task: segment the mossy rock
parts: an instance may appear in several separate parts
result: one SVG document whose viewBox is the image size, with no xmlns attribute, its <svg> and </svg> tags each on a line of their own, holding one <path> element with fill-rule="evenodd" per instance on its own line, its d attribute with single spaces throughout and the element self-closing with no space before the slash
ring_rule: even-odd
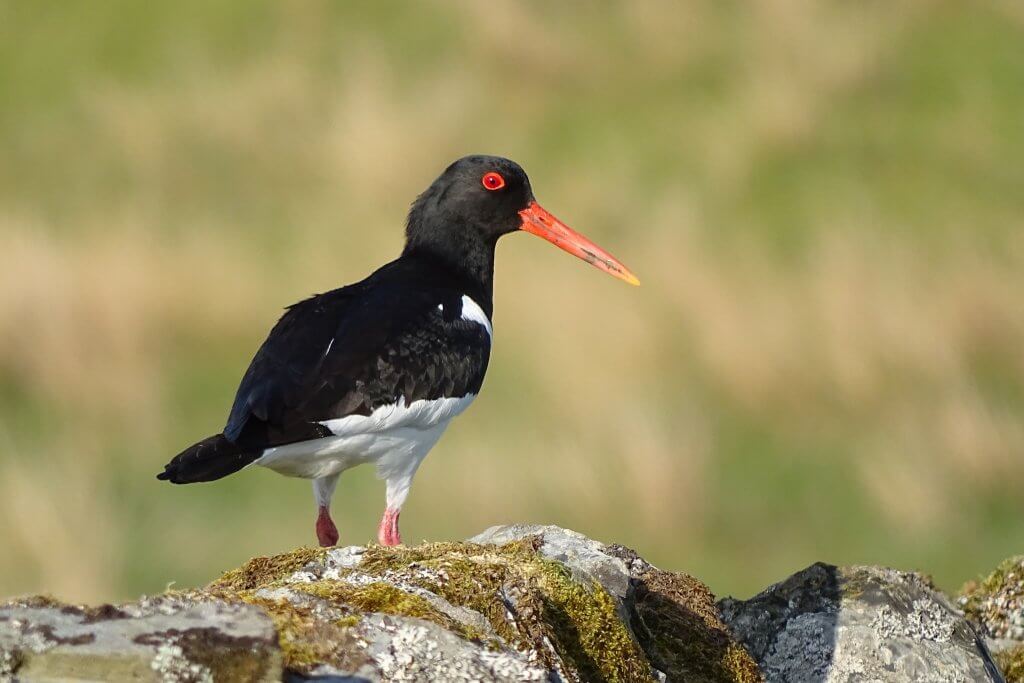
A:
<svg viewBox="0 0 1024 683">
<path fill-rule="evenodd" d="M 258 557 L 250 560 L 237 569 L 228 571 L 208 586 L 209 589 L 217 591 L 243 591 L 263 587 L 285 578 L 312 562 L 323 559 L 326 553 L 325 549 L 303 547 L 288 553 L 270 557 Z"/>
<path fill-rule="evenodd" d="M 1024 683 L 1024 642 L 1022 644 L 993 653 L 995 658 L 1005 678 L 1007 683 Z"/>
<path fill-rule="evenodd" d="M 301 548 L 281 555 L 252 559 L 200 589 L 168 592 L 131 603 L 93 607 L 69 605 L 46 595 L 0 604 L 0 680 L 269 681 L 340 677 L 354 680 L 619 681 L 753 682 L 792 679 L 779 672 L 814 670 L 822 680 L 844 680 L 848 673 L 874 671 L 878 680 L 907 680 L 910 670 L 937 680 L 999 680 L 997 664 L 1011 683 L 1024 683 L 1024 645 L 1016 637 L 1024 623 L 1024 558 L 1009 559 L 988 576 L 965 587 L 960 603 L 974 627 L 923 576 L 877 567 L 837 567 L 818 563 L 746 601 L 716 600 L 704 584 L 684 574 L 659 570 L 623 546 L 605 545 L 558 527 L 513 526 L 493 528 L 466 542 L 400 547 Z M 890 662 L 883 653 L 907 654 Z"/>
<path fill-rule="evenodd" d="M 31 681 L 40 680 L 173 681 L 178 682 L 234 680 L 279 682 L 283 674 L 283 659 L 273 624 L 262 611 L 249 606 L 208 600 L 195 601 L 167 596 L 119 607 L 86 608 L 38 599 L 16 601 L 0 606 L 0 681 Z"/>
<path fill-rule="evenodd" d="M 300 680 L 307 677 L 348 676 L 368 680 L 489 680 L 643 681 L 752 682 L 763 680 L 751 656 L 729 636 L 708 588 L 689 576 L 657 570 L 626 548 L 603 545 L 572 532 L 552 527 L 506 527 L 470 542 L 429 543 L 414 547 L 302 548 L 277 556 L 253 559 L 199 590 L 176 591 L 124 605 L 95 608 L 70 607 L 46 597 L 0 607 L 0 671 L 9 676 L 31 663 L 37 676 L 59 663 L 49 644 L 41 654 L 31 651 L 32 639 L 10 629 L 6 608 L 40 626 L 72 612 L 79 627 L 96 622 L 95 642 L 148 618 L 159 623 L 146 626 L 145 635 L 122 646 L 135 652 L 130 674 L 136 680 L 221 680 L 226 669 L 247 680 Z M 227 623 L 217 627 L 180 619 L 195 609 L 263 618 L 260 633 L 270 634 L 252 648 L 237 634 L 256 627 Z M 124 652 L 109 652 L 111 679 L 119 675 L 114 663 Z M 103 658 L 90 661 L 91 671 L 102 679 Z M 159 624 L 164 617 L 173 621 L 166 629 Z M 62 656 L 73 646 L 67 641 Z"/>
<path fill-rule="evenodd" d="M 1024 554 L 1006 559 L 989 575 L 965 584 L 957 602 L 967 618 L 981 635 L 985 637 L 996 661 L 1008 683 L 1024 683 Z"/>
<path fill-rule="evenodd" d="M 703 584 L 688 576 L 658 570 L 622 546 L 604 546 L 572 532 L 550 527 L 508 527 L 492 536 L 506 543 L 453 542 L 424 544 L 416 547 L 316 550 L 303 549 L 273 558 L 258 558 L 214 581 L 206 590 L 221 599 L 239 600 L 265 607 L 278 626 L 288 668 L 306 675 L 325 663 L 335 669 L 351 670 L 352 662 L 338 661 L 331 642 L 353 636 L 358 639 L 363 614 L 380 614 L 425 620 L 488 650 L 528 653 L 538 665 L 573 681 L 653 681 L 662 672 L 669 681 L 763 681 L 754 659 L 732 639 L 718 615 L 713 596 Z M 567 556 L 588 552 L 622 570 L 622 577 L 610 577 L 608 571 L 586 574 Z M 332 610 L 325 626 L 323 610 Z"/>
<path fill-rule="evenodd" d="M 342 635 L 324 627 L 308 601 L 294 598 L 302 595 L 328 604 L 347 616 L 333 621 L 341 630 L 356 628 L 361 614 L 374 613 L 422 619 L 490 648 L 508 644 L 518 650 L 537 651 L 539 660 L 547 669 L 570 671 L 582 680 L 635 681 L 652 680 L 651 666 L 617 613 L 616 603 L 599 584 L 586 585 L 576 582 L 564 567 L 539 556 L 532 539 L 500 546 L 486 546 L 464 543 L 433 543 L 411 548 L 368 547 L 357 567 L 331 567 L 329 554 L 324 564 L 306 563 L 308 574 L 298 581 L 291 580 L 297 559 L 305 559 L 304 552 L 255 561 L 216 580 L 208 590 L 223 600 L 237 599 L 265 607 L 278 625 L 288 667 L 306 674 L 312 665 L 326 662 L 336 667 L 342 663 L 332 660 L 332 643 Z M 495 638 L 489 639 L 481 630 L 438 608 L 425 594 L 484 616 Z M 290 594 L 286 599 L 267 597 L 282 588 Z M 289 568 L 268 572 L 267 567 Z"/>
<path fill-rule="evenodd" d="M 967 621 L 924 575 L 875 566 L 849 566 L 844 568 L 818 562 L 746 600 L 726 599 L 720 602 L 722 613 L 733 633 L 756 659 L 769 681 L 813 680 L 828 683 L 859 680 L 895 683 L 910 681 L 1002 681 L 990 652 Z"/>
<path fill-rule="evenodd" d="M 1024 555 L 1009 558 L 1004 561 L 989 575 L 979 580 L 969 582 L 962 588 L 958 603 L 967 618 L 986 636 L 997 639 L 1007 639 L 1024 642 Z"/>
</svg>

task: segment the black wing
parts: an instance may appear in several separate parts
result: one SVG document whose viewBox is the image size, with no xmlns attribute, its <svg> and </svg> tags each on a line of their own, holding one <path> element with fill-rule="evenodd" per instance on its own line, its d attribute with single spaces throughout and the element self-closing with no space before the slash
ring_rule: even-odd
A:
<svg viewBox="0 0 1024 683">
<path fill-rule="evenodd" d="M 372 279 L 311 298 L 289 308 L 257 353 L 241 383 L 223 435 L 249 448 L 271 446 L 327 436 L 331 433 L 318 422 L 356 414 L 369 415 L 374 408 L 404 399 L 407 404 L 419 399 L 459 396 L 479 392 L 489 359 L 490 343 L 489 333 L 478 323 L 461 318 L 462 296 L 458 290 L 431 287 L 421 282 L 413 287 Z"/>
</svg>

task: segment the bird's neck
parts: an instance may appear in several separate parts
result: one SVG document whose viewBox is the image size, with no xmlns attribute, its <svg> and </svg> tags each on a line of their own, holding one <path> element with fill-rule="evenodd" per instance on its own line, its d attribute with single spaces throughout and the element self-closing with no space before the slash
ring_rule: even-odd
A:
<svg viewBox="0 0 1024 683">
<path fill-rule="evenodd" d="M 474 230 L 461 229 L 454 227 L 447 230 L 433 231 L 428 235 L 408 240 L 402 256 L 410 256 L 426 260 L 443 269 L 457 280 L 464 282 L 466 286 L 485 296 L 488 302 L 493 298 L 495 242 L 487 242 Z"/>
</svg>

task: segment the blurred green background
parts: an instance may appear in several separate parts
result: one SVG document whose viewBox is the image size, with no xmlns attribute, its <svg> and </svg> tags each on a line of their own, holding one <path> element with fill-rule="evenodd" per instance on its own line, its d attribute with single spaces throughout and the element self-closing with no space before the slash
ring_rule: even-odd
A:
<svg viewBox="0 0 1024 683">
<path fill-rule="evenodd" d="M 658 565 L 698 575 L 717 593 L 745 596 L 816 560 L 922 569 L 950 589 L 1024 547 L 1024 8 L 1019 2 L 812 2 L 801 0 L 588 3 L 398 2 L 2 2 L 0 13 L 0 595 L 45 591 L 73 600 L 115 599 L 205 582 L 248 558 L 314 542 L 310 483 L 253 469 L 213 484 L 174 488 L 153 478 L 172 454 L 222 427 L 239 378 L 283 305 L 354 280 L 399 253 L 406 206 L 454 157 L 482 151 L 521 161 L 545 207 L 619 256 L 644 282 L 632 289 L 527 236 L 509 236 L 499 247 L 494 350 L 484 393 L 425 461 L 402 518 L 406 540 L 462 538 L 505 521 L 555 523 L 634 548 Z M 372 540 L 383 505 L 383 488 L 366 467 L 345 474 L 333 504 L 344 544 Z"/>
</svg>

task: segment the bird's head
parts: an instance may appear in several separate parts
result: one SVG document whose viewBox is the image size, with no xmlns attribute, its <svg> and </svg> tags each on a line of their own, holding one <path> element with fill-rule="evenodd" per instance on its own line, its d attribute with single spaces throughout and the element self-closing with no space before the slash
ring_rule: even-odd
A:
<svg viewBox="0 0 1024 683">
<path fill-rule="evenodd" d="M 528 176 L 517 163 L 502 157 L 479 155 L 462 157 L 450 165 L 413 204 L 409 214 L 407 228 L 407 249 L 434 244 L 445 244 L 465 253 L 476 243 L 492 248 L 500 236 L 520 230 L 535 234 L 613 276 L 635 285 L 639 284 L 638 279 L 619 261 L 585 237 L 569 228 L 536 202 Z"/>
</svg>

